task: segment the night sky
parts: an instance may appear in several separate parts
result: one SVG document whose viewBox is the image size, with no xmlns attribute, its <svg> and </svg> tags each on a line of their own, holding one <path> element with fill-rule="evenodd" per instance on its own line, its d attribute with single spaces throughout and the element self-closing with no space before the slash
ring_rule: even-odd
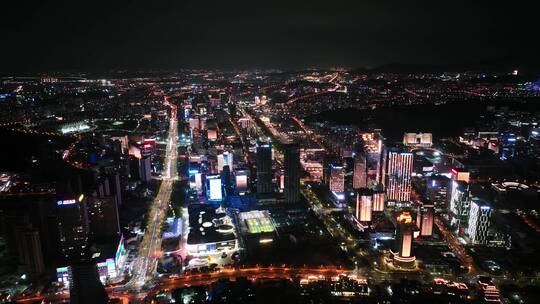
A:
<svg viewBox="0 0 540 304">
<path fill-rule="evenodd" d="M 534 1 L 487 1 L 480 0 L 454 1 L 386 1 L 337 0 L 323 1 L 268 0 L 264 1 L 140 1 L 110 0 L 106 1 L 9 1 L 13 4 L 2 3 L 0 22 L 1 52 L 0 71 L 11 72 L 65 70 L 215 68 L 278 68 L 293 69 L 309 67 L 370 67 L 395 62 L 415 64 L 447 64 L 480 62 L 507 58 L 524 63 L 538 63 L 540 28 L 537 20 L 538 11 L 531 6 Z"/>
</svg>

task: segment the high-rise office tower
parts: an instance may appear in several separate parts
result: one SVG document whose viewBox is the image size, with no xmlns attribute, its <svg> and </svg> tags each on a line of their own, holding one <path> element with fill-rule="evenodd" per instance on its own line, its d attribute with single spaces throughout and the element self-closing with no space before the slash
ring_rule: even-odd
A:
<svg viewBox="0 0 540 304">
<path fill-rule="evenodd" d="M 20 196 L 8 195 L 0 195 L 0 232 L 7 248 L 7 253 L 14 258 L 19 258 L 18 262 L 26 265 L 24 243 L 24 231 L 37 231 L 41 245 L 41 252 L 45 265 L 55 262 L 58 258 L 59 252 L 57 227 L 57 219 L 55 215 L 56 207 L 56 201 L 52 194 L 39 194 L 33 195 L 29 194 Z"/>
<path fill-rule="evenodd" d="M 41 275 L 45 270 L 42 248 L 39 232 L 37 230 L 29 228 L 21 231 L 18 231 L 17 235 L 18 241 L 20 244 L 21 252 L 26 270 L 26 273 L 31 277 L 35 277 Z"/>
<path fill-rule="evenodd" d="M 413 154 L 408 152 L 388 152 L 388 167 L 387 172 L 388 176 L 387 191 L 388 200 L 397 201 L 406 201 L 410 200 L 411 192 L 411 176 L 413 168 Z"/>
<path fill-rule="evenodd" d="M 511 158 L 513 158 L 516 154 L 516 149 L 518 141 L 517 136 L 513 133 L 505 132 L 500 135 L 499 142 L 499 150 L 500 158 L 501 160 L 505 160 Z"/>
<path fill-rule="evenodd" d="M 361 134 L 360 135 L 362 149 L 366 158 L 367 188 L 373 188 L 382 185 L 384 188 L 385 182 L 385 150 L 383 138 L 379 131 L 375 131 Z"/>
<path fill-rule="evenodd" d="M 152 176 L 151 175 L 151 158 L 149 157 L 144 157 L 139 160 L 140 161 L 139 168 L 139 172 L 140 180 L 144 182 L 148 182 L 151 181 Z"/>
<path fill-rule="evenodd" d="M 447 206 L 451 209 L 452 202 L 452 198 L 454 195 L 453 191 L 455 190 L 456 186 L 457 185 L 453 182 L 455 181 L 460 182 L 464 182 L 468 185 L 470 181 L 470 172 L 464 168 L 454 167 L 455 168 L 451 168 L 451 176 L 449 181 L 447 182 L 446 187 L 446 202 Z"/>
<path fill-rule="evenodd" d="M 128 167 L 129 177 L 134 180 L 140 180 L 140 161 L 137 157 L 133 156 L 130 155 L 128 158 Z"/>
<path fill-rule="evenodd" d="M 236 170 L 235 175 L 236 191 L 240 194 L 241 194 L 245 193 L 248 189 L 248 179 L 249 171 L 247 170 Z"/>
<path fill-rule="evenodd" d="M 465 234 L 468 226 L 470 206 L 470 195 L 469 186 L 467 182 L 461 181 L 452 181 L 451 184 L 450 212 L 451 214 L 451 225 L 456 228 L 457 232 L 460 234 Z"/>
<path fill-rule="evenodd" d="M 373 211 L 376 212 L 383 212 L 385 207 L 385 195 L 384 191 L 381 191 L 375 190 L 373 194 Z"/>
<path fill-rule="evenodd" d="M 344 169 L 342 165 L 333 164 L 331 165 L 330 166 L 330 176 L 329 185 L 330 191 L 338 193 L 341 193 L 345 191 L 345 174 Z"/>
<path fill-rule="evenodd" d="M 226 151 L 217 155 L 218 167 L 218 172 L 221 173 L 223 169 L 224 166 L 229 166 L 229 169 L 232 170 L 233 168 L 233 153 Z"/>
<path fill-rule="evenodd" d="M 415 261 L 415 257 L 412 251 L 413 227 L 412 216 L 407 212 L 403 212 L 398 216 L 396 221 L 397 225 L 395 243 L 395 247 L 393 253 L 393 257 L 395 261 L 401 264 L 409 264 Z"/>
<path fill-rule="evenodd" d="M 275 175 L 277 186 L 278 192 L 283 193 L 285 188 L 285 171 L 284 169 L 280 169 L 279 171 L 278 169 Z"/>
<path fill-rule="evenodd" d="M 221 175 L 222 182 L 225 196 L 231 195 L 233 193 L 233 189 L 231 173 L 230 167 L 228 165 L 224 165 L 222 170 Z"/>
<path fill-rule="evenodd" d="M 195 188 L 197 192 L 198 195 L 202 195 L 203 189 L 203 177 L 202 173 L 196 172 L 194 175 L 194 180 Z"/>
<path fill-rule="evenodd" d="M 285 203 L 296 203 L 300 201 L 300 159 L 299 148 L 297 144 L 286 144 L 284 147 L 284 187 Z"/>
<path fill-rule="evenodd" d="M 273 193 L 272 176 L 273 178 L 272 169 L 272 150 L 271 143 L 267 142 L 258 142 L 256 147 L 257 159 L 256 165 L 257 167 L 257 190 L 258 194 L 266 194 Z"/>
<path fill-rule="evenodd" d="M 488 230 L 490 226 L 491 210 L 490 205 L 483 201 L 477 200 L 472 200 L 471 204 L 470 213 L 468 224 L 468 234 L 470 239 L 472 243 L 477 244 L 486 244 L 487 240 Z"/>
<path fill-rule="evenodd" d="M 61 253 L 64 258 L 69 259 L 79 258 L 83 254 L 86 252 L 89 234 L 89 226 L 87 214 L 86 199 L 83 194 L 78 197 L 68 197 L 56 200 L 56 210 L 58 218 L 58 228 L 60 240 Z"/>
<path fill-rule="evenodd" d="M 367 177 L 366 158 L 362 155 L 357 155 L 354 157 L 353 178 L 353 189 L 367 188 Z"/>
<path fill-rule="evenodd" d="M 70 295 L 70 303 L 75 304 L 85 304 L 104 303 L 108 303 L 108 298 L 107 293 L 99 278 L 98 270 L 95 262 L 86 259 L 84 260 L 75 262 L 70 267 L 71 272 Z"/>
<path fill-rule="evenodd" d="M 434 205 L 427 203 L 421 203 L 417 209 L 417 215 L 416 224 L 420 231 L 420 236 L 432 236 L 433 232 L 434 214 Z"/>
<path fill-rule="evenodd" d="M 359 222 L 371 222 L 372 218 L 373 200 L 373 191 L 369 189 L 364 188 L 359 190 L 357 194 L 356 207 L 356 212 L 355 216 Z"/>
<path fill-rule="evenodd" d="M 119 172 L 113 172 L 113 173 L 106 176 L 105 181 L 109 186 L 110 190 L 110 195 L 115 197 L 117 202 L 117 205 L 120 206 L 122 205 L 122 190 L 120 176 Z"/>
<path fill-rule="evenodd" d="M 103 239 L 120 236 L 120 230 L 117 201 L 116 203 L 116 197 L 110 196 L 103 197 L 91 196 L 87 198 L 87 210 L 91 236 L 97 239 Z"/>
</svg>

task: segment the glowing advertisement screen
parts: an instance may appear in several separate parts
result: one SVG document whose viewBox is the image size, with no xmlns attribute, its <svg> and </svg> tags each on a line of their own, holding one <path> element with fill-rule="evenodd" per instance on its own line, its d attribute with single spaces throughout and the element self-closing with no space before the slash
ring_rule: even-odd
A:
<svg viewBox="0 0 540 304">
<path fill-rule="evenodd" d="M 208 199 L 218 201 L 222 200 L 221 178 L 217 177 L 212 177 L 214 178 L 209 178 L 209 195 Z"/>
</svg>

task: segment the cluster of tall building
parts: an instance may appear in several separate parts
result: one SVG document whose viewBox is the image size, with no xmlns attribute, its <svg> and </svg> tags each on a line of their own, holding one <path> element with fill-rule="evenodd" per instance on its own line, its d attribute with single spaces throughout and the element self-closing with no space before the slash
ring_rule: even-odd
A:
<svg viewBox="0 0 540 304">
<path fill-rule="evenodd" d="M 69 287 L 73 296 L 72 303 L 80 303 L 75 295 L 85 294 L 86 287 L 92 284 L 102 286 L 93 290 L 88 294 L 106 296 L 102 283 L 109 279 L 114 280 L 122 274 L 125 257 L 125 250 L 120 250 L 124 245 L 119 220 L 119 206 L 123 204 L 123 192 L 130 179 L 128 159 L 127 155 L 128 151 L 119 140 L 105 140 L 99 136 L 99 142 L 82 140 L 82 149 L 95 150 L 97 143 L 105 152 L 100 157 L 108 161 L 96 161 L 91 153 L 87 165 L 91 170 L 67 170 L 67 175 L 53 185 L 54 191 L 38 193 L 20 193 L 14 196 L 8 193 L 0 195 L 0 221 L 2 225 L 0 232 L 7 240 L 9 253 L 18 259 L 18 263 L 24 266 L 26 276 L 36 279 L 49 275 L 56 275 L 58 281 Z M 144 153 L 150 153 L 150 147 L 146 147 Z M 87 294 L 86 299 L 95 299 Z"/>
<path fill-rule="evenodd" d="M 451 169 L 451 179 L 449 195 L 449 207 L 450 223 L 458 235 L 464 236 L 468 236 L 470 240 L 473 244 L 486 244 L 488 241 L 488 231 L 490 226 L 491 212 L 491 206 L 486 202 L 473 198 L 470 187 L 470 176 L 468 171 L 458 168 Z"/>
<path fill-rule="evenodd" d="M 300 175 L 301 171 L 299 146 L 295 143 L 283 142 L 275 144 L 267 140 L 256 140 L 255 123 L 248 115 L 238 118 L 234 115 L 224 116 L 222 104 L 211 105 L 216 111 L 201 110 L 206 108 L 207 104 L 194 104 L 190 100 L 183 102 L 184 114 L 183 119 L 188 130 L 185 132 L 191 139 L 192 144 L 189 145 L 189 165 L 188 172 L 191 188 L 196 190 L 198 196 L 213 202 L 222 202 L 233 196 L 251 194 L 256 194 L 257 200 L 280 201 L 282 196 L 285 203 L 298 203 L 300 199 Z M 277 144 L 283 154 L 283 160 L 280 164 L 274 161 L 274 150 Z M 210 136 L 211 128 L 216 132 L 212 140 Z M 244 131 L 240 134 L 240 128 Z"/>
<path fill-rule="evenodd" d="M 486 244 L 488 241 L 488 231 L 490 226 L 491 212 L 491 206 L 486 202 L 473 198 L 471 193 L 469 172 L 459 168 L 453 168 L 451 173 L 452 175 L 450 186 L 449 199 L 450 223 L 458 235 L 464 236 L 468 236 L 470 240 L 473 244 Z"/>
</svg>

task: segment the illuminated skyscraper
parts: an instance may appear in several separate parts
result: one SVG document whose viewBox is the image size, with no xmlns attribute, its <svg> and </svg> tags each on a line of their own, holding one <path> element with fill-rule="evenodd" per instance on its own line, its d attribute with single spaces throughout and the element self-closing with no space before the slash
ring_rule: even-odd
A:
<svg viewBox="0 0 540 304">
<path fill-rule="evenodd" d="M 202 173 L 196 172 L 194 175 L 194 183 L 196 191 L 198 195 L 202 195 L 203 191 L 203 178 Z"/>
<path fill-rule="evenodd" d="M 267 142 L 258 142 L 256 152 L 257 150 L 257 164 L 256 162 L 257 170 L 257 192 L 260 194 L 268 194 L 273 192 L 272 177 L 273 177 L 272 170 L 272 150 L 271 143 Z"/>
<path fill-rule="evenodd" d="M 464 234 L 468 226 L 470 206 L 470 197 L 469 186 L 467 182 L 461 181 L 452 181 L 451 186 L 452 187 L 451 192 L 450 206 L 451 220 L 451 225 L 456 228 L 457 232 L 460 234 Z"/>
<path fill-rule="evenodd" d="M 294 144 L 285 144 L 284 147 L 284 194 L 286 203 L 294 203 L 299 202 L 300 198 L 300 162 L 299 149 L 298 145 Z"/>
<path fill-rule="evenodd" d="M 411 175 L 413 168 L 413 154 L 408 152 L 388 152 L 388 167 L 387 172 L 388 176 L 387 191 L 388 200 L 398 201 L 406 201 L 410 200 L 411 192 Z"/>
<path fill-rule="evenodd" d="M 240 194 L 242 194 L 246 192 L 248 188 L 248 170 L 236 170 L 235 173 L 236 191 Z"/>
<path fill-rule="evenodd" d="M 339 165 L 330 165 L 330 176 L 329 185 L 330 191 L 337 192 L 335 193 L 340 193 L 345 191 L 345 178 L 344 174 L 345 174 L 343 166 Z"/>
<path fill-rule="evenodd" d="M 385 156 L 384 158 L 385 152 L 383 138 L 379 131 L 368 133 L 361 133 L 361 142 L 362 148 L 366 157 L 367 187 L 372 189 L 380 185 L 385 185 Z"/>
<path fill-rule="evenodd" d="M 486 202 L 478 200 L 472 200 L 471 204 L 470 213 L 468 224 L 468 233 L 469 237 L 474 244 L 486 244 L 487 240 L 488 230 L 490 226 L 491 208 Z"/>
<path fill-rule="evenodd" d="M 397 218 L 397 225 L 395 241 L 395 247 L 393 252 L 394 261 L 401 264 L 408 265 L 415 261 L 415 257 L 412 252 L 413 228 L 412 230 L 413 224 L 411 215 L 407 212 L 402 212 Z"/>
<path fill-rule="evenodd" d="M 385 195 L 384 191 L 374 191 L 373 196 L 373 211 L 377 212 L 381 212 L 384 211 L 385 205 Z"/>
<path fill-rule="evenodd" d="M 372 218 L 373 191 L 369 189 L 360 189 L 357 194 L 356 207 L 356 212 L 355 216 L 359 222 L 371 222 Z"/>
<path fill-rule="evenodd" d="M 233 153 L 227 151 L 220 154 L 217 156 L 218 166 L 218 172 L 221 173 L 225 165 L 228 165 L 230 170 L 234 169 L 233 168 Z"/>
<path fill-rule="evenodd" d="M 420 231 L 420 236 L 432 236 L 433 232 L 434 212 L 434 205 L 421 203 L 418 207 L 417 211 L 417 215 L 416 224 Z"/>
<path fill-rule="evenodd" d="M 88 244 L 89 230 L 89 224 L 87 214 L 86 199 L 83 194 L 77 198 L 73 197 L 69 197 L 57 200 L 56 207 L 58 218 L 58 230 L 59 232 L 61 252 L 64 258 L 71 259 L 78 258 L 85 253 Z"/>
<path fill-rule="evenodd" d="M 353 180 L 353 189 L 367 188 L 367 175 L 366 160 L 364 156 L 362 155 L 357 155 L 354 159 Z"/>
</svg>

